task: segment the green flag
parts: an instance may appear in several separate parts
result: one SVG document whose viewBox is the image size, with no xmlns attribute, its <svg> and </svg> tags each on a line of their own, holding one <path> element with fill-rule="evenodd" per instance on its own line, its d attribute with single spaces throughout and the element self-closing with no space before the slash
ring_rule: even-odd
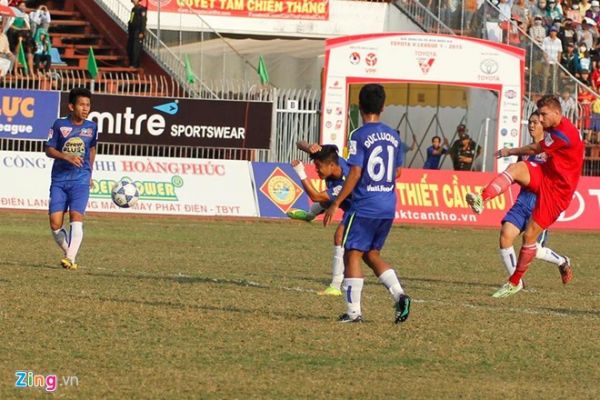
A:
<svg viewBox="0 0 600 400">
<path fill-rule="evenodd" d="M 89 49 L 88 60 L 87 69 L 92 79 L 96 78 L 98 74 L 98 68 L 96 60 L 93 49 L 91 46 Z"/>
<path fill-rule="evenodd" d="M 259 61 L 257 70 L 259 75 L 261 84 L 265 85 L 269 83 L 269 75 L 266 66 L 265 62 L 262 56 L 259 56 Z"/>
<path fill-rule="evenodd" d="M 26 56 L 24 51 L 23 44 L 22 42 L 19 42 L 18 51 L 18 57 L 17 61 L 21 64 L 24 70 L 26 75 L 30 74 L 29 73 L 28 65 Z"/>
<path fill-rule="evenodd" d="M 187 83 L 194 84 L 198 79 L 193 70 L 187 54 L 184 57 L 184 65 Z"/>
</svg>

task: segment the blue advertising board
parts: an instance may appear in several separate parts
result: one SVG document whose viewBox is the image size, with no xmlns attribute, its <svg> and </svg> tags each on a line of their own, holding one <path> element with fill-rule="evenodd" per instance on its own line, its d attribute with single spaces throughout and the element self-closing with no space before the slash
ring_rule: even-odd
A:
<svg viewBox="0 0 600 400">
<path fill-rule="evenodd" d="M 9 89 L 0 89 L 0 138 L 22 139 L 33 140 L 46 140 L 50 129 L 54 121 L 59 114 L 60 92 L 56 91 L 41 91 Z"/>
<path fill-rule="evenodd" d="M 298 208 L 307 210 L 309 206 L 309 200 L 307 195 L 303 189 L 300 180 L 290 164 L 280 163 L 275 163 L 253 162 L 252 166 L 254 178 L 256 194 L 258 201 L 260 217 L 287 218 L 286 213 L 291 209 Z"/>
</svg>

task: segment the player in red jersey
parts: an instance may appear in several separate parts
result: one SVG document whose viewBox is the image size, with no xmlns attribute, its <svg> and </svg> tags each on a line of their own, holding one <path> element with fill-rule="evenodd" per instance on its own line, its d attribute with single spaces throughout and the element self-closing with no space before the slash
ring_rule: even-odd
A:
<svg viewBox="0 0 600 400">
<path fill-rule="evenodd" d="M 522 161 L 512 164 L 487 185 L 480 194 L 467 193 L 466 200 L 476 214 L 482 213 L 484 202 L 502 194 L 515 182 L 537 194 L 537 201 L 532 213 L 532 217 L 523 233 L 523 242 L 515 271 L 507 283 L 494 293 L 492 297 L 506 297 L 516 293 L 522 289 L 521 279 L 536 255 L 536 239 L 542 232 L 556 221 L 561 213 L 569 206 L 580 177 L 583 163 L 584 147 L 579 131 L 562 113 L 560 102 L 555 96 L 548 95 L 542 97 L 537 103 L 540 119 L 545 132 L 544 139 L 540 142 L 517 148 L 503 148 L 496 153 L 496 157 L 503 157 L 538 154 L 544 152 L 547 156 L 547 162 L 542 165 L 527 161 Z M 569 264 L 559 267 L 563 283 L 568 283 L 572 278 L 572 269 Z"/>
</svg>

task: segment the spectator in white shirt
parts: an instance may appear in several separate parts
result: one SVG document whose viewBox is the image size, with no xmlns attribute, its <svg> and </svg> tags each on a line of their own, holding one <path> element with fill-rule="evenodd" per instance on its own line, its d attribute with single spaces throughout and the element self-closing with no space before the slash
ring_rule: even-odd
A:
<svg viewBox="0 0 600 400">
<path fill-rule="evenodd" d="M 35 37 L 38 28 L 43 28 L 47 33 L 50 25 L 51 19 L 50 13 L 48 9 L 45 5 L 40 5 L 37 10 L 31 12 L 29 16 L 30 20 L 30 24 L 33 38 Z"/>
<path fill-rule="evenodd" d="M 561 58 L 561 54 L 563 50 L 562 43 L 558 37 L 558 29 L 553 26 L 550 30 L 548 37 L 544 38 L 542 44 L 542 48 L 544 51 L 544 67 L 542 92 L 547 94 L 549 78 L 552 80 L 551 94 L 555 92 L 557 73 L 557 66 L 559 65 Z"/>
</svg>

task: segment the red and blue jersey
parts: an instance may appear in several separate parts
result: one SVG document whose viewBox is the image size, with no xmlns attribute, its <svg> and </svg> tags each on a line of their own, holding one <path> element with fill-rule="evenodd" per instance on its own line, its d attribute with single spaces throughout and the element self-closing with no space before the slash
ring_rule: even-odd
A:
<svg viewBox="0 0 600 400">
<path fill-rule="evenodd" d="M 347 163 L 351 166 L 361 167 L 362 171 L 360 179 L 352 193 L 352 211 L 358 216 L 385 219 L 395 217 L 396 205 L 396 172 L 398 167 L 402 166 L 404 154 L 401 150 L 402 143 L 398 132 L 380 121 L 366 124 L 351 134 L 348 142 L 349 156 Z"/>
<path fill-rule="evenodd" d="M 71 181 L 77 181 L 83 183 L 89 183 L 91 177 L 92 169 L 90 162 L 90 149 L 96 146 L 97 140 L 97 127 L 96 123 L 86 120 L 80 125 L 74 125 L 69 117 L 57 119 L 54 123 L 49 133 L 46 145 L 64 153 L 82 157 L 84 162 L 82 167 L 77 167 L 66 161 L 59 159 L 55 159 L 53 165 L 51 175 L 52 182 Z"/>
</svg>

